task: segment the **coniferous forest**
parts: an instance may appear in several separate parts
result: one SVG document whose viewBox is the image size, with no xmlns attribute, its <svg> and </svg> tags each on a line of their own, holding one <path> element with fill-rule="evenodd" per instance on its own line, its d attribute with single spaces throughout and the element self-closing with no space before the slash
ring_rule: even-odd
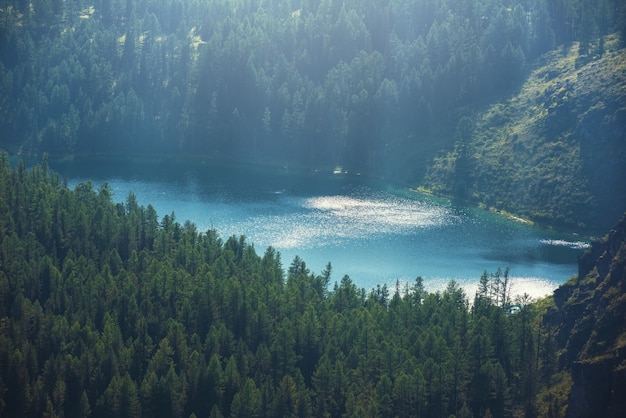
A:
<svg viewBox="0 0 626 418">
<path fill-rule="evenodd" d="M 478 292 L 469 295 L 453 280 L 444 291 L 426 292 L 422 279 L 364 290 L 348 276 L 335 277 L 331 261 L 322 272 L 309 271 L 304 259 L 283 260 L 275 248 L 257 249 L 242 236 L 223 237 L 214 229 L 200 231 L 193 223 L 139 204 L 134 193 L 118 204 L 109 185 L 80 184 L 71 190 L 48 166 L 48 159 L 99 154 L 175 156 L 348 170 L 383 177 L 548 224 L 570 227 L 609 227 L 626 208 L 626 143 L 623 139 L 626 126 L 626 5 L 621 0 L 281 0 L 0 0 L 0 417 L 252 417 L 256 416 L 507 417 L 624 416 L 626 377 L 626 218 L 579 258 L 579 273 L 543 301 L 512 295 L 507 267 L 476 277 Z M 38 157 L 33 168 L 8 156 Z"/>
<path fill-rule="evenodd" d="M 520 84 L 533 61 L 556 46 L 578 40 L 582 54 L 594 55 L 603 49 L 602 37 L 622 27 L 625 9 L 618 0 L 553 1 L 541 0 L 495 1 L 394 0 L 375 3 L 350 0 L 212 1 L 151 0 L 41 1 L 3 0 L 0 4 L 1 96 L 3 100 L 0 125 L 5 140 L 15 151 L 56 154 L 176 152 L 186 154 L 198 153 L 226 158 L 267 160 L 319 166 L 341 164 L 356 170 L 386 171 L 401 162 L 402 175 L 412 177 L 411 167 L 423 172 L 423 160 L 453 141 L 457 122 L 477 104 L 495 100 Z"/>
<path fill-rule="evenodd" d="M 0 416 L 94 416 L 172 417 L 207 416 L 403 416 L 443 417 L 524 416 L 561 416 L 568 392 L 568 381 L 556 364 L 558 349 L 553 325 L 542 324 L 541 316 L 553 302 L 534 303 L 522 296 L 510 301 L 508 271 L 484 272 L 476 295 L 468 295 L 452 280 L 444 292 L 425 292 L 421 278 L 389 290 L 386 285 L 367 291 L 356 286 L 348 276 L 334 278 L 331 263 L 319 275 L 308 270 L 305 261 L 296 257 L 284 266 L 279 253 L 269 246 L 261 255 L 242 237 L 221 238 L 215 230 L 198 231 L 191 222 L 179 223 L 172 214 L 163 216 L 160 223 L 154 208 L 139 206 L 131 193 L 124 203 L 113 204 L 107 183 L 95 191 L 88 182 L 69 191 L 60 177 L 49 170 L 46 160 L 28 171 L 23 162 L 12 168 L 5 153 L 0 156 Z M 538 394 L 558 382 L 565 387 L 546 400 L 538 400 Z"/>
<path fill-rule="evenodd" d="M 626 195 L 604 187 L 626 176 L 622 163 L 626 153 L 620 134 L 626 127 L 621 105 L 626 98 L 626 74 L 621 36 L 626 29 L 626 8 L 620 0 L 387 0 L 374 3 L 354 0 L 210 1 L 188 0 L 1 0 L 0 7 L 0 133 L 3 148 L 13 154 L 40 157 L 44 151 L 56 157 L 99 154 L 118 155 L 176 155 L 330 169 L 340 166 L 347 170 L 380 176 L 505 210 L 543 223 L 606 230 L 626 206 Z M 520 110 L 508 101 L 537 66 L 553 60 L 543 54 L 574 50 L 576 55 L 563 54 L 571 69 L 550 65 L 537 76 L 544 84 L 536 88 Z M 527 126 L 501 126 L 521 114 L 529 114 Z M 488 111 L 494 102 L 510 110 Z M 540 189 L 559 190 L 554 194 L 541 194 Z M 595 93 L 585 95 L 579 84 Z"/>
<path fill-rule="evenodd" d="M 1 1 L 0 40 L 3 53 L 1 90 L 4 103 L 0 127 L 10 142 L 26 151 L 56 154 L 173 152 L 190 154 L 199 153 L 228 158 L 279 160 L 294 164 L 343 165 L 360 170 L 379 168 L 408 152 L 414 157 L 442 146 L 448 124 L 454 126 L 467 105 L 496 96 L 517 85 L 526 73 L 526 64 L 558 44 L 581 39 L 587 43 L 615 28 L 617 0 L 549 2 L 545 0 L 497 1 L 457 1 L 407 0 L 378 2 L 314 0 L 255 1 L 243 0 L 184 1 L 179 0 Z"/>
</svg>

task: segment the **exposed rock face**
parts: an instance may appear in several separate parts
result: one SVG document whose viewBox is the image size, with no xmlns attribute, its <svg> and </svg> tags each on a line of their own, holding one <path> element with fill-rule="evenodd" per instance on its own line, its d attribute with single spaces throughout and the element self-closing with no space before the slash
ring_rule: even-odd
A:
<svg viewBox="0 0 626 418">
<path fill-rule="evenodd" d="M 617 418 L 626 416 L 626 400 L 623 393 L 626 389 L 626 375 L 624 369 L 619 370 L 619 363 L 624 359 L 615 358 L 602 360 L 596 363 L 575 362 L 572 367 L 573 386 L 568 401 L 567 416 L 574 418 L 587 417 L 591 418 L 600 417 L 613 417 Z"/>
<path fill-rule="evenodd" d="M 593 245 L 590 250 L 586 252 L 579 257 L 579 266 L 578 277 L 583 278 L 592 273 L 593 268 L 597 266 L 598 274 L 604 280 L 613 266 L 614 259 L 623 248 L 626 241 L 626 214 L 616 227 L 612 229 L 605 239 Z"/>
<path fill-rule="evenodd" d="M 565 348 L 560 360 L 561 366 L 571 370 L 573 385 L 568 402 L 568 417 L 626 417 L 626 214 L 617 226 L 601 241 L 596 243 L 579 258 L 579 276 L 575 283 L 570 282 L 555 291 L 554 298 L 557 308 L 546 315 L 545 320 L 554 324 L 560 323 L 557 337 L 558 345 Z"/>
</svg>

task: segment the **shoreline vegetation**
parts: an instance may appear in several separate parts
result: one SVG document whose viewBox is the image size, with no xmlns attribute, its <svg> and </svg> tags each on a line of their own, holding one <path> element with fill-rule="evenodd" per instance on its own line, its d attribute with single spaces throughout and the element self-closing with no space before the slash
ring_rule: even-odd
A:
<svg viewBox="0 0 626 418">
<path fill-rule="evenodd" d="M 65 1 L 0 0 L 0 417 L 180 418 L 261 417 L 365 417 L 546 418 L 626 416 L 626 203 L 626 5 L 624 0 L 385 0 L 377 1 L 347 0 L 121 0 Z M 82 183 L 70 190 L 49 164 L 54 157 L 65 163 L 92 158 L 167 162 L 272 167 L 294 177 L 305 171 L 334 178 L 336 186 L 360 176 L 362 181 L 385 182 L 423 196 L 494 213 L 518 223 L 587 237 L 610 231 L 600 239 L 545 240 L 539 252 L 581 251 L 577 274 L 558 287 L 550 296 L 535 300 L 527 293 L 513 296 L 509 269 L 483 272 L 470 292 L 451 279 L 443 290 L 426 290 L 423 278 L 365 288 L 334 271 L 331 262 L 317 274 L 299 256 L 287 261 L 270 245 L 260 254 L 244 235 L 221 237 L 214 227 L 201 232 L 194 223 L 138 203 L 134 192 L 117 202 L 110 184 Z M 442 245 L 446 266 L 467 264 L 467 258 L 452 259 L 450 245 Z"/>
<path fill-rule="evenodd" d="M 340 166 L 330 167 L 290 167 L 278 164 L 266 162 L 250 163 L 233 160 L 223 160 L 215 158 L 207 158 L 203 156 L 185 155 L 180 154 L 166 157 L 160 157 L 149 155 L 121 155 L 113 154 L 79 155 L 62 158 L 45 154 L 39 158 L 35 156 L 28 157 L 25 161 L 29 161 L 33 164 L 37 164 L 44 158 L 49 158 L 51 162 L 79 161 L 83 158 L 90 159 L 94 158 L 98 159 L 118 161 L 127 161 L 131 164 L 138 159 L 151 163 L 157 163 L 163 161 L 184 163 L 188 160 L 200 165 L 209 164 L 227 165 L 229 167 L 247 167 L 252 166 L 260 168 L 264 167 L 279 170 L 294 170 L 306 173 L 317 173 L 330 176 L 334 175 L 361 176 L 385 183 L 394 190 L 398 187 L 405 187 L 409 191 L 450 202 L 459 201 L 459 198 L 442 192 L 436 192 L 424 186 L 408 187 L 376 175 L 350 173 Z M 573 228 L 567 225 L 559 225 L 546 222 L 537 222 L 495 207 L 489 207 L 484 203 L 466 199 L 460 199 L 464 204 L 474 208 L 483 209 L 519 223 L 544 229 L 580 236 L 590 241 L 598 239 L 600 232 Z M 8 158 L 16 163 L 25 157 L 16 155 Z"/>
<path fill-rule="evenodd" d="M 503 412 L 518 409 L 519 383 L 513 377 L 519 367 L 506 369 L 503 364 L 535 364 L 534 357 L 518 357 L 519 344 L 533 346 L 532 341 L 514 338 L 540 326 L 529 299 L 508 300 L 508 271 L 483 274 L 474 301 L 452 280 L 444 291 L 426 292 L 420 277 L 400 290 L 380 285 L 370 291 L 357 288 L 348 276 L 334 280 L 330 263 L 320 275 L 311 273 L 297 256 L 283 273 L 280 257 L 270 246 L 261 258 L 242 236 L 220 240 L 214 230 L 199 234 L 188 221 L 182 225 L 165 215 L 159 224 L 153 207 L 138 206 L 130 195 L 125 203 L 114 204 L 106 187 L 96 191 L 85 184 L 68 191 L 45 160 L 27 170 L 23 161 L 12 168 L 5 153 L 0 158 L 0 201 L 2 240 L 0 258 L 0 314 L 5 332 L 0 334 L 0 354 L 9 361 L 0 363 L 2 411 L 10 415 L 38 416 L 44 413 L 90 416 L 128 415 L 177 416 L 220 414 L 235 416 L 255 414 L 313 416 L 354 412 L 404 415 L 417 409 L 427 416 L 439 410 L 464 415 L 490 410 Z M 486 380 L 500 389 L 493 399 L 471 390 L 470 381 Z M 495 320 L 509 324 L 499 331 L 508 349 L 500 354 L 487 338 L 495 329 Z M 437 367 L 443 374 L 434 382 L 431 375 Z M 17 387 L 38 389 L 15 392 Z M 396 330 L 392 334 L 382 333 L 390 327 Z M 420 337 L 411 333 L 420 328 Z"/>
<path fill-rule="evenodd" d="M 390 179 L 376 175 L 349 172 L 342 166 L 327 167 L 317 166 L 292 166 L 264 161 L 256 162 L 249 162 L 234 160 L 225 160 L 218 158 L 208 158 L 204 156 L 180 154 L 164 157 L 156 155 L 136 154 L 125 154 L 105 153 L 64 156 L 50 155 L 44 152 L 42 156 L 34 155 L 27 156 L 19 154 L 9 157 L 15 164 L 23 158 L 31 164 L 38 164 L 44 156 L 58 162 L 79 160 L 85 158 L 108 159 L 133 162 L 133 160 L 140 159 L 150 162 L 169 161 L 183 162 L 187 160 L 202 164 L 230 164 L 243 167 L 247 166 L 266 167 L 274 169 L 297 170 L 297 171 L 333 175 L 347 175 L 364 176 L 377 181 L 389 182 L 390 186 L 406 187 L 408 191 L 419 193 L 428 196 L 444 199 L 451 202 L 460 200 L 457 196 L 440 191 L 435 191 L 423 185 L 413 186 L 405 186 Z M 485 203 L 471 199 L 460 199 L 463 203 L 473 207 L 483 209 L 523 224 L 540 227 L 546 229 L 583 236 L 590 240 L 594 240 L 601 236 L 600 231 L 592 230 L 585 228 L 574 228 L 570 225 L 562 225 L 558 223 L 540 222 L 509 212 L 505 209 L 489 206 Z"/>
<path fill-rule="evenodd" d="M 23 155 L 75 156 L 112 153 L 118 155 L 182 155 L 240 162 L 269 162 L 283 167 L 332 169 L 338 165 L 350 173 L 377 176 L 407 185 L 420 185 L 458 197 L 478 196 L 475 200 L 537 222 L 607 230 L 626 204 L 626 192 L 616 186 L 625 177 L 622 105 L 625 95 L 626 65 L 622 25 L 625 11 L 619 0 L 577 1 L 520 0 L 510 5 L 485 0 L 459 5 L 443 0 L 402 0 L 373 3 L 345 0 L 329 2 L 309 1 L 268 5 L 246 0 L 234 7 L 227 1 L 153 0 L 105 0 L 87 6 L 58 0 L 36 7 L 27 2 L 0 0 L 0 128 L 5 149 Z"/>
<path fill-rule="evenodd" d="M 530 219 L 525 218 L 495 207 L 491 207 L 484 203 L 471 200 L 461 199 L 462 202 L 473 207 L 486 210 L 522 224 L 533 226 L 540 226 L 547 229 L 557 229 L 553 226 L 548 224 L 544 225 L 536 222 Z M 451 195 L 433 191 L 432 189 L 422 186 L 418 186 L 409 190 L 426 195 L 442 198 L 452 201 L 459 200 L 458 198 Z M 565 229 L 560 232 L 565 232 L 574 233 L 570 230 Z"/>
<path fill-rule="evenodd" d="M 203 156 L 178 154 L 173 156 L 163 157 L 142 154 L 132 155 L 100 154 L 93 155 L 75 155 L 62 158 L 51 156 L 46 157 L 58 162 L 79 160 L 83 158 L 111 159 L 118 161 L 127 161 L 131 163 L 138 158 L 148 162 L 173 161 L 183 163 L 188 160 L 201 164 L 225 164 L 244 167 L 253 166 L 261 168 L 266 167 L 271 169 L 292 170 L 300 171 L 304 173 L 317 173 L 331 175 L 363 176 L 376 181 L 387 182 L 390 187 L 406 187 L 401 184 L 377 175 L 372 175 L 360 173 L 351 173 L 341 166 L 328 167 L 310 166 L 292 167 L 269 162 L 256 162 L 252 163 L 233 160 L 224 160 L 217 158 L 207 158 Z M 539 227 L 576 235 L 583 232 L 579 229 L 573 229 L 565 225 L 551 224 L 547 222 L 537 222 L 531 219 L 520 216 L 500 208 L 489 206 L 482 202 L 478 202 L 471 199 L 460 199 L 465 204 L 477 208 L 484 209 L 507 218 L 526 225 Z M 436 191 L 421 185 L 414 187 L 408 186 L 406 190 L 429 196 L 443 199 L 451 202 L 460 200 L 459 198 L 449 194 Z M 36 156 L 26 158 L 34 164 L 42 160 Z M 583 233 L 591 240 L 594 235 Z M 17 155 L 10 158 L 24 158 L 24 156 Z"/>
<path fill-rule="evenodd" d="M 349 277 L 334 279 L 330 262 L 320 274 L 311 273 L 299 256 L 283 271 L 280 255 L 269 246 L 261 257 L 243 236 L 221 240 L 214 229 L 199 233 L 190 222 L 180 223 L 165 215 L 160 222 L 152 206 L 139 206 L 131 194 L 124 203 L 114 204 L 106 185 L 95 191 L 87 183 L 69 191 L 44 160 L 28 170 L 23 161 L 13 168 L 4 153 L 0 155 L 0 262 L 0 356 L 1 412 L 10 416 L 143 416 L 162 417 L 213 416 L 311 416 L 355 414 L 375 416 L 448 415 L 467 417 L 524 415 L 545 417 L 548 410 L 575 408 L 568 399 L 582 381 L 565 366 L 558 366 L 559 355 L 576 356 L 573 344 L 563 353 L 559 347 L 573 331 L 559 335 L 556 310 L 573 306 L 576 286 L 589 286 L 613 268 L 593 263 L 624 263 L 622 258 L 596 257 L 623 237 L 626 220 L 601 243 L 586 251 L 580 265 L 585 278 L 572 278 L 548 298 L 534 301 L 525 294 L 511 299 L 508 269 L 481 275 L 475 295 L 469 295 L 452 280 L 443 291 L 425 292 L 421 277 L 394 289 L 383 285 L 368 291 L 358 288 Z M 607 309 L 621 311 L 609 281 L 601 288 L 612 301 Z M 612 357 L 595 351 L 594 358 L 578 367 L 612 361 Z"/>
</svg>

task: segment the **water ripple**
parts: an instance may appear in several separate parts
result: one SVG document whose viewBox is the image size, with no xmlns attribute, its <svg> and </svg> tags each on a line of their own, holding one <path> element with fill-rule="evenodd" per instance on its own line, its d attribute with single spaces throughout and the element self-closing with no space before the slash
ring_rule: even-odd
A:
<svg viewBox="0 0 626 418">
<path fill-rule="evenodd" d="M 586 242 L 580 241 L 570 241 L 558 239 L 542 239 L 540 242 L 545 245 L 556 246 L 567 247 L 573 249 L 579 250 L 583 250 L 589 248 L 590 244 Z"/>
<path fill-rule="evenodd" d="M 442 226 L 455 221 L 455 215 L 445 208 L 407 199 L 398 198 L 391 195 L 368 198 L 341 195 L 343 196 L 321 196 L 302 199 L 295 203 L 300 209 L 289 215 L 280 217 L 262 216 L 252 219 L 249 226 L 259 235 L 266 237 L 267 241 L 277 248 L 289 248 L 325 245 L 338 245 L 345 240 L 354 240 L 367 239 L 385 234 L 408 235 L 418 229 Z"/>
<path fill-rule="evenodd" d="M 513 282 L 512 293 L 528 293 L 536 297 L 547 293 L 576 272 L 576 257 L 588 244 L 568 235 L 550 233 L 506 219 L 482 210 L 460 207 L 423 196 L 367 186 L 344 177 L 321 184 L 318 177 L 293 177 L 273 172 L 268 175 L 244 175 L 223 176 L 221 171 L 200 176 L 194 172 L 170 181 L 159 171 L 152 177 L 118 174 L 107 165 L 99 177 L 93 177 L 95 190 L 106 179 L 112 188 L 115 202 L 124 202 L 129 192 L 133 191 L 142 205 L 152 204 L 161 216 L 175 211 L 177 220 L 183 222 L 189 218 L 202 231 L 215 227 L 222 237 L 244 234 L 260 253 L 270 244 L 281 252 L 286 264 L 297 255 L 306 261 L 312 272 L 320 272 L 331 260 L 336 278 L 348 273 L 359 286 L 371 288 L 380 283 L 395 284 L 396 279 L 412 280 L 418 275 L 423 276 L 429 290 L 444 289 L 450 279 L 456 280 L 468 289 L 469 295 L 483 271 L 493 272 L 498 268 L 511 267 L 511 277 L 520 276 Z M 85 179 L 68 174 L 70 187 Z"/>
</svg>

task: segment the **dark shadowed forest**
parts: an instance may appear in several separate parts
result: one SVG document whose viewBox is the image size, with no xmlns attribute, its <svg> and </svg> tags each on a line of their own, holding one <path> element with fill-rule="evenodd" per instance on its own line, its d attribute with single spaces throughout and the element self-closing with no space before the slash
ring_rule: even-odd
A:
<svg viewBox="0 0 626 418">
<path fill-rule="evenodd" d="M 58 155 L 92 153 L 184 153 L 239 159 L 261 159 L 283 163 L 333 167 L 338 164 L 356 170 L 385 171 L 409 178 L 423 174 L 426 158 L 453 142 L 457 121 L 476 107 L 502 97 L 523 80 L 532 61 L 557 45 L 579 40 L 582 54 L 595 54 L 604 47 L 597 40 L 617 29 L 624 14 L 621 2 L 610 0 L 521 1 L 405 0 L 374 2 L 346 1 L 209 1 L 153 0 L 39 1 L 0 1 L 1 98 L 0 127 L 5 145 L 15 151 Z"/>
<path fill-rule="evenodd" d="M 626 218 L 580 257 L 578 274 L 543 301 L 512 295 L 507 267 L 476 277 L 478 292 L 469 295 L 453 280 L 444 291 L 426 292 L 422 277 L 391 287 L 359 288 L 349 276 L 334 277 L 331 260 L 322 272 L 311 272 L 303 259 L 284 260 L 272 246 L 258 252 L 243 236 L 221 237 L 215 229 L 200 231 L 193 223 L 139 204 L 131 192 L 124 203 L 114 203 L 110 186 L 81 183 L 72 190 L 48 165 L 48 159 L 98 155 L 197 158 L 364 173 L 558 227 L 606 232 L 626 210 L 626 107 L 626 5 L 621 0 L 209 0 L 0 0 L 0 417 L 296 417 L 531 417 L 624 416 L 626 409 L 621 394 L 626 384 Z M 35 158 L 40 164 L 12 163 L 13 156 Z"/>
<path fill-rule="evenodd" d="M 114 204 L 107 184 L 95 191 L 88 182 L 70 191 L 44 161 L 28 171 L 22 163 L 12 169 L 5 154 L 0 159 L 0 401 L 1 416 L 187 417 L 192 416 L 384 416 L 465 417 L 502 416 L 563 416 L 571 382 L 567 367 L 577 354 L 570 348 L 567 362 L 556 362 L 563 349 L 557 345 L 559 324 L 540 320 L 553 300 L 533 304 L 525 295 L 511 300 L 508 272 L 499 270 L 475 279 L 480 283 L 476 295 L 468 295 L 452 280 L 444 292 L 425 292 L 421 277 L 391 289 L 384 285 L 368 291 L 357 287 L 348 276 L 334 278 L 331 263 L 319 274 L 309 271 L 304 260 L 296 258 L 284 266 L 279 253 L 269 246 L 261 257 L 243 237 L 221 238 L 215 230 L 198 231 L 192 222 L 178 223 L 173 215 L 164 215 L 159 223 L 155 209 L 138 205 L 133 194 L 124 203 Z M 610 308 L 623 313 L 623 296 Z"/>
<path fill-rule="evenodd" d="M 502 209 L 545 223 L 606 229 L 622 212 L 606 210 L 607 206 L 626 207 L 626 194 L 615 196 L 603 187 L 623 177 L 622 159 L 626 154 L 620 134 L 626 126 L 622 106 L 626 81 L 622 53 L 612 66 L 596 60 L 622 50 L 621 42 L 606 37 L 625 28 L 626 7 L 618 0 L 479 0 L 391 0 L 372 2 L 352 0 L 216 1 L 149 0 L 43 1 L 1 0 L 0 9 L 0 140 L 11 154 L 65 156 L 100 154 L 119 155 L 177 155 L 329 169 L 337 168 L 380 176 Z M 553 80 L 532 91 L 532 102 L 508 101 L 533 70 L 554 60 L 542 54 L 567 46 L 576 56 L 565 56 L 573 66 L 548 65 L 538 78 Z M 596 93 L 579 99 L 573 92 L 580 66 L 596 64 L 608 72 L 589 71 L 583 83 Z M 528 129 L 511 128 L 506 124 L 519 113 L 529 114 Z M 599 160 L 609 161 L 600 175 L 588 175 Z M 602 224 L 585 214 L 604 209 Z M 496 102 L 513 111 L 487 111 Z M 540 195 L 539 189 L 560 190 L 552 202 L 550 193 Z M 513 169 L 503 173 L 493 163 Z"/>
</svg>

